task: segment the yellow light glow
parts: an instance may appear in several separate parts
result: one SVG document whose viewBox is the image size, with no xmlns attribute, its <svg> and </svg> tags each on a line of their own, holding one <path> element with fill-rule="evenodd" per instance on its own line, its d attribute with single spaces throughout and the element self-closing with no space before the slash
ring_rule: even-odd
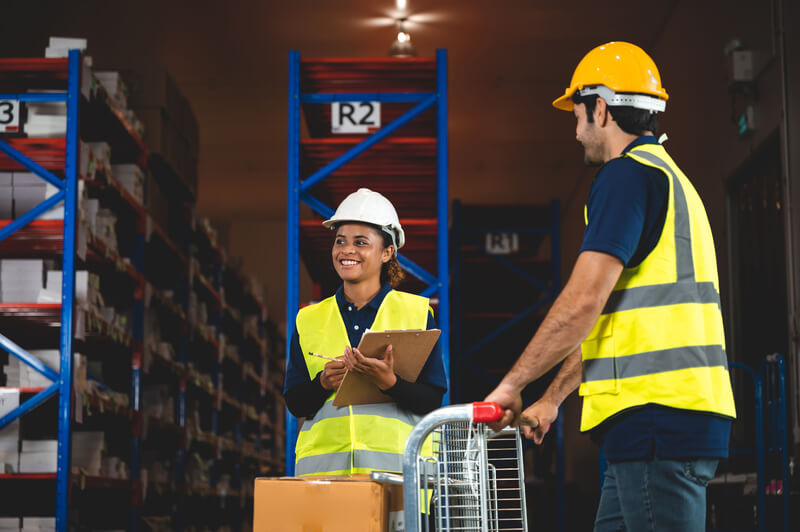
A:
<svg viewBox="0 0 800 532">
<path fill-rule="evenodd" d="M 401 43 L 407 42 L 410 41 L 411 37 L 408 33 L 402 31 L 397 33 L 397 41 Z"/>
</svg>

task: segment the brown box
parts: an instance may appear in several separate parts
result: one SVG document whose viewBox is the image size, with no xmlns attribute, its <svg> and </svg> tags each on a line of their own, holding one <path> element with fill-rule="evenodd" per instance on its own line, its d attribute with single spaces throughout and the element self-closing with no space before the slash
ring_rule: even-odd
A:
<svg viewBox="0 0 800 532">
<path fill-rule="evenodd" d="M 349 477 L 256 478 L 255 483 L 254 520 L 253 532 L 311 532 L 392 532 L 404 529 L 402 486 L 390 486 L 371 481 L 367 476 L 358 475 Z"/>
</svg>

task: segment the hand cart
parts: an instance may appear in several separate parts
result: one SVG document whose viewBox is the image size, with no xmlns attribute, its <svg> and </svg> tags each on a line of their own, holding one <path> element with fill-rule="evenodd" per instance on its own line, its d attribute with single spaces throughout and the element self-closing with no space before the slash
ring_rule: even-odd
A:
<svg viewBox="0 0 800 532">
<path fill-rule="evenodd" d="M 521 440 L 518 429 L 506 428 L 495 434 L 486 424 L 498 420 L 503 416 L 503 411 L 496 403 L 474 403 L 444 407 L 428 414 L 413 429 L 406 443 L 402 477 L 383 473 L 372 473 L 372 479 L 380 481 L 404 484 L 405 532 L 453 531 L 470 532 L 528 531 L 527 524 Z M 429 501 L 433 519 L 422 514 L 420 501 Z M 423 445 L 431 436 L 433 452 L 422 452 Z"/>
</svg>

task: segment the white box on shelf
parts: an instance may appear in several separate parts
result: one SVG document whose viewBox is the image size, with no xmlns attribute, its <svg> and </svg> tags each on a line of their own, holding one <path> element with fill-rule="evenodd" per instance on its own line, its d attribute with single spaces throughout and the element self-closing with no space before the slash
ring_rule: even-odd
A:
<svg viewBox="0 0 800 532">
<path fill-rule="evenodd" d="M 43 531 L 55 531 L 55 517 L 45 517 L 23 516 L 22 519 L 22 530 L 27 530 L 40 532 Z"/>
<path fill-rule="evenodd" d="M 44 261 L 36 259 L 0 259 L 0 272 L 17 272 L 38 271 L 40 276 L 44 268 Z"/>
<path fill-rule="evenodd" d="M 11 186 L 7 186 L 0 184 L 0 219 L 5 220 L 10 220 L 14 218 L 13 209 L 13 189 Z"/>
<path fill-rule="evenodd" d="M 19 473 L 55 473 L 57 470 L 57 450 L 42 452 L 23 452 L 20 454 Z"/>
<path fill-rule="evenodd" d="M 48 46 L 56 48 L 75 49 L 85 50 L 87 47 L 87 39 L 83 38 L 49 36 Z"/>
<path fill-rule="evenodd" d="M 88 271 L 83 270 L 75 271 L 75 300 L 85 307 L 89 299 L 89 278 Z M 57 294 L 60 301 L 62 289 L 62 271 L 58 270 L 47 270 L 45 289 L 50 293 Z"/>
<path fill-rule="evenodd" d="M 43 186 L 47 183 L 45 180 L 36 174 L 31 172 L 22 172 L 16 171 L 11 174 L 13 174 L 12 185 L 15 187 L 38 186 Z"/>
<path fill-rule="evenodd" d="M 0 520 L 0 531 L 8 532 L 13 531 L 19 532 L 21 528 L 21 523 L 20 518 L 16 517 L 2 517 Z"/>
<path fill-rule="evenodd" d="M 5 187 L 9 187 L 13 185 L 13 172 L 9 171 L 0 172 L 0 186 Z"/>
<path fill-rule="evenodd" d="M 48 183 L 44 183 L 37 186 L 19 186 L 15 185 L 13 188 L 14 202 L 14 213 L 16 217 L 19 217 L 35 207 L 58 192 L 58 189 Z M 45 213 L 41 218 L 46 219 L 55 219 L 56 213 Z M 62 210 L 61 219 L 63 219 L 63 207 L 57 206 L 50 210 Z M 45 214 L 49 218 L 44 218 Z"/>
<path fill-rule="evenodd" d="M 20 422 L 17 420 L 0 430 L 0 473 L 8 473 L 17 472 L 19 468 L 19 432 Z M 19 406 L 19 390 L 7 389 L 0 388 L 0 417 L 4 416 Z"/>
</svg>

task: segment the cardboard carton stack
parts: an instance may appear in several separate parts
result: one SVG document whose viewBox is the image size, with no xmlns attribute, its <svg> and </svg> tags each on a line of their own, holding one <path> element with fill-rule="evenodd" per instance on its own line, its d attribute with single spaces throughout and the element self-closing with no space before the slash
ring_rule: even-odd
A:
<svg viewBox="0 0 800 532">
<path fill-rule="evenodd" d="M 129 104 L 145 125 L 145 140 L 149 154 L 164 163 L 182 182 L 195 198 L 197 186 L 197 163 L 199 144 L 197 121 L 188 100 L 181 92 L 173 78 L 161 67 L 151 67 L 147 69 L 125 74 L 129 84 Z"/>
<path fill-rule="evenodd" d="M 96 78 L 111 99 L 119 108 L 124 110 L 128 108 L 128 89 L 119 72 L 113 71 L 95 71 L 94 74 Z"/>
<path fill-rule="evenodd" d="M 116 457 L 105 457 L 105 442 L 104 433 L 100 431 L 72 431 L 72 454 L 71 471 L 76 472 L 82 471 L 89 475 L 95 476 L 102 475 L 111 478 L 121 478 L 125 472 L 124 464 Z M 57 471 L 58 440 L 22 440 L 19 468 L 21 473 L 52 473 Z"/>
<path fill-rule="evenodd" d="M 14 356 L 9 355 L 7 364 L 1 367 L 6 378 L 6 386 L 26 388 L 45 388 L 53 383 L 34 369 Z M 60 371 L 60 351 L 53 349 L 45 350 L 29 350 L 30 354 L 40 360 L 43 364 L 56 372 Z M 78 353 L 73 353 L 73 379 L 76 386 L 85 384 L 86 378 L 86 357 Z"/>
<path fill-rule="evenodd" d="M 121 164 L 112 166 L 113 177 L 142 205 L 144 201 L 145 173 L 135 164 Z"/>
</svg>

